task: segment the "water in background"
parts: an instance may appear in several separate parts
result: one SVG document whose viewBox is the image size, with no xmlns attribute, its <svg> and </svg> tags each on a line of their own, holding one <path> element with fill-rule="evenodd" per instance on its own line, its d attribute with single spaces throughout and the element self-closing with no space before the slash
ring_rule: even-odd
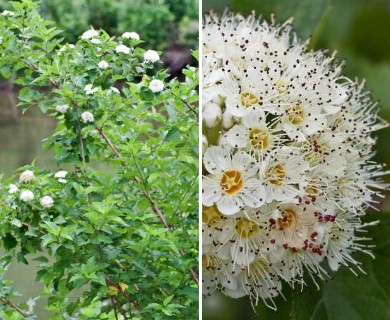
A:
<svg viewBox="0 0 390 320">
<path fill-rule="evenodd" d="M 37 157 L 37 166 L 42 167 L 56 168 L 55 161 L 52 152 L 43 152 L 41 148 L 41 140 L 48 137 L 54 132 L 55 124 L 55 119 L 43 114 L 38 108 L 31 108 L 22 117 L 20 110 L 17 106 L 17 92 L 6 90 L 0 90 L 0 173 L 7 177 L 15 174 L 15 169 L 31 163 Z"/>
<path fill-rule="evenodd" d="M 52 152 L 42 151 L 41 146 L 42 139 L 49 137 L 54 131 L 56 120 L 45 115 L 37 108 L 33 108 L 29 110 L 22 116 L 17 104 L 17 92 L 3 85 L 0 91 L 0 175 L 3 174 L 6 178 L 16 174 L 15 169 L 22 166 L 29 164 L 36 158 L 36 165 L 42 168 L 46 167 L 54 169 L 56 168 L 54 157 Z M 31 261 L 33 257 L 28 257 L 31 264 L 27 265 L 20 263 L 12 263 L 9 267 L 6 278 L 14 281 L 14 288 L 24 295 L 18 300 L 25 301 L 28 299 L 36 297 L 43 288 L 43 284 L 35 282 L 35 271 L 39 263 L 35 261 Z M 44 301 L 38 301 L 35 310 L 39 319 L 43 319 L 47 318 L 49 313 L 43 310 Z M 17 298 L 14 302 L 18 302 Z"/>
</svg>

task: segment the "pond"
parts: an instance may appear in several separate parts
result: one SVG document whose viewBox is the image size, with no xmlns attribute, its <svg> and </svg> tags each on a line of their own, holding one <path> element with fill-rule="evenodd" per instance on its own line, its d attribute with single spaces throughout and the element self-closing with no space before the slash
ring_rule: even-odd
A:
<svg viewBox="0 0 390 320">
<path fill-rule="evenodd" d="M 0 173 L 6 178 L 16 174 L 15 170 L 19 167 L 30 164 L 36 157 L 36 164 L 40 167 L 56 168 L 54 157 L 52 152 L 42 151 L 41 146 L 42 139 L 49 137 L 54 131 L 55 125 L 54 119 L 42 114 L 38 108 L 34 108 L 28 111 L 22 116 L 17 104 L 17 90 L 14 90 L 6 84 L 2 83 L 0 91 Z M 44 285 L 34 282 L 35 276 L 35 270 L 39 263 L 31 260 L 31 256 L 29 265 L 18 263 L 11 264 L 6 275 L 7 279 L 14 280 L 14 286 L 23 296 L 18 300 L 23 301 L 37 296 Z M 38 301 L 35 309 L 39 319 L 46 319 L 49 313 L 43 309 L 44 301 Z"/>
</svg>

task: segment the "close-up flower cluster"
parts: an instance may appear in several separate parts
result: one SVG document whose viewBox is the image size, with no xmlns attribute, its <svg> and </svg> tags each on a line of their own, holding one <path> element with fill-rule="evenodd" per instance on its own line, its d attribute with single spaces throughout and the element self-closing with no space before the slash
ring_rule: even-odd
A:
<svg viewBox="0 0 390 320">
<path fill-rule="evenodd" d="M 377 222 L 363 223 L 361 219 L 369 208 L 377 208 L 386 186 L 380 179 L 384 175 L 383 166 L 372 161 L 376 139 L 371 134 L 387 125 L 378 115 L 377 104 L 364 89 L 364 84 L 342 76 L 343 63 L 339 63 L 324 51 L 309 51 L 307 42 L 301 41 L 292 30 L 291 19 L 283 24 L 258 19 L 255 15 L 245 18 L 239 15 L 226 15 L 221 18 L 212 15 L 205 18 L 203 28 L 203 176 L 202 188 L 203 214 L 203 295 L 208 296 L 218 289 L 233 298 L 249 296 L 254 305 L 261 299 L 269 307 L 276 309 L 273 298 L 281 294 L 282 287 L 286 285 L 301 289 L 311 279 L 318 287 L 317 279 L 325 280 L 342 265 L 354 272 L 364 272 L 352 253 L 361 252 L 370 254 L 366 227 Z"/>
</svg>

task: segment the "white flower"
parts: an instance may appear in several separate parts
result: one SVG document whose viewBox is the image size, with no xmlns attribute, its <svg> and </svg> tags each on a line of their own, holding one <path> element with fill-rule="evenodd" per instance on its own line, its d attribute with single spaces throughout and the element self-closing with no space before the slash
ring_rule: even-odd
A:
<svg viewBox="0 0 390 320">
<path fill-rule="evenodd" d="M 101 69 L 103 69 L 103 70 L 108 68 L 109 66 L 109 64 L 105 61 L 103 61 L 105 60 L 101 61 L 98 63 L 98 67 Z"/>
<path fill-rule="evenodd" d="M 86 123 L 94 122 L 94 117 L 92 113 L 87 111 L 86 111 L 82 113 L 81 116 L 83 122 Z"/>
<path fill-rule="evenodd" d="M 42 207 L 46 208 L 50 208 L 54 205 L 54 201 L 52 197 L 48 196 L 45 196 L 41 198 L 40 203 Z"/>
<path fill-rule="evenodd" d="M 207 296 L 217 289 L 234 298 L 249 296 L 255 306 L 260 299 L 270 308 L 277 309 L 273 298 L 282 293 L 282 282 L 294 287 L 304 287 L 307 279 L 330 279 L 325 262 L 333 272 L 343 265 L 353 272 L 362 271 L 361 264 L 354 256 L 355 251 L 371 255 L 366 228 L 377 223 L 363 223 L 361 218 L 368 208 L 376 208 L 383 191 L 389 187 L 382 181 L 383 167 L 373 160 L 375 141 L 372 133 L 388 125 L 378 117 L 378 108 L 364 88 L 364 83 L 360 84 L 341 75 L 342 67 L 333 57 L 327 57 L 324 51 L 316 52 L 307 48 L 307 42 L 302 41 L 292 33 L 291 20 L 279 26 L 274 21 L 258 21 L 254 15 L 247 18 L 237 15 L 227 15 L 222 18 L 211 16 L 205 18 L 203 33 L 202 108 L 203 126 L 202 147 L 204 174 L 202 184 L 202 212 L 203 290 Z"/>
<path fill-rule="evenodd" d="M 55 107 L 57 108 L 55 108 L 57 112 L 64 114 L 66 113 L 69 108 L 69 105 L 65 104 L 63 105 L 59 105 Z"/>
<path fill-rule="evenodd" d="M 265 203 L 265 195 L 260 181 L 255 178 L 259 168 L 254 165 L 254 159 L 249 155 L 242 152 L 237 152 L 232 157 L 229 151 L 220 147 L 212 146 L 207 149 L 204 155 L 204 165 L 209 174 L 204 177 L 203 184 L 203 205 L 210 206 L 215 204 L 220 212 L 227 215 L 235 214 L 246 205 L 253 208 Z"/>
<path fill-rule="evenodd" d="M 29 190 L 25 190 L 21 192 L 20 196 L 20 200 L 24 202 L 26 202 L 30 201 L 34 199 L 34 194 Z"/>
<path fill-rule="evenodd" d="M 9 192 L 11 194 L 16 193 L 18 191 L 18 187 L 14 184 L 10 184 L 9 187 L 8 193 Z"/>
<path fill-rule="evenodd" d="M 58 179 L 58 183 L 59 182 L 64 184 L 67 183 L 67 180 L 65 179 Z"/>
<path fill-rule="evenodd" d="M 100 36 L 99 35 L 99 34 L 96 30 L 92 29 L 90 30 L 89 30 L 83 33 L 81 37 L 82 40 L 86 40 Z"/>
<path fill-rule="evenodd" d="M 264 181 L 264 188 L 267 195 L 267 204 L 274 200 L 281 201 L 290 201 L 300 195 L 305 194 L 305 188 L 307 184 L 306 174 L 309 169 L 309 165 L 302 155 L 299 154 L 299 149 L 297 149 L 286 147 L 282 147 L 277 149 L 261 162 L 259 175 L 261 180 Z"/>
<path fill-rule="evenodd" d="M 259 248 L 267 240 L 267 236 L 263 231 L 263 226 L 256 220 L 255 216 L 251 215 L 249 210 L 245 213 L 240 213 L 233 216 L 230 216 L 222 220 L 218 227 L 221 231 L 214 239 L 215 242 L 219 243 L 217 254 L 223 259 L 227 260 L 231 259 L 233 263 L 232 269 L 239 269 L 234 265 L 236 265 L 240 268 L 244 268 L 254 260 L 258 256 L 262 256 L 264 252 L 252 250 L 255 248 Z"/>
<path fill-rule="evenodd" d="M 264 111 L 260 110 L 255 110 L 245 115 L 241 120 L 241 124 L 236 125 L 226 133 L 226 137 L 229 144 L 233 147 L 256 154 L 262 155 L 269 150 L 272 150 L 280 139 L 279 138 L 275 130 L 268 127 Z"/>
<path fill-rule="evenodd" d="M 57 178 L 65 178 L 67 174 L 67 171 L 59 171 L 55 173 L 54 177 Z"/>
<path fill-rule="evenodd" d="M 121 53 L 128 54 L 130 53 L 130 48 L 125 45 L 121 44 L 117 46 L 116 46 L 115 50 L 117 53 Z"/>
<path fill-rule="evenodd" d="M 160 92 L 164 90 L 164 83 L 161 81 L 157 79 L 155 79 L 150 82 L 149 87 L 150 90 L 155 93 Z"/>
<path fill-rule="evenodd" d="M 152 50 L 149 50 L 144 53 L 144 59 L 145 61 L 149 61 L 153 63 L 158 61 L 160 59 L 159 55 L 156 51 Z"/>
<path fill-rule="evenodd" d="M 14 12 L 8 10 L 4 10 L 2 13 L 3 16 L 14 16 Z"/>
<path fill-rule="evenodd" d="M 91 43 L 96 45 L 101 44 L 101 40 L 94 38 L 93 37 L 90 41 Z"/>
<path fill-rule="evenodd" d="M 33 172 L 29 170 L 27 170 L 23 172 L 22 173 L 19 178 L 19 182 L 27 182 L 31 181 L 35 179 L 35 176 Z"/>
<path fill-rule="evenodd" d="M 136 41 L 140 40 L 140 38 L 138 34 L 139 33 L 133 32 L 127 32 L 123 33 L 122 37 L 125 38 L 136 40 L 138 40 Z"/>
<path fill-rule="evenodd" d="M 98 88 L 93 88 L 93 85 L 91 84 L 87 84 L 84 89 L 84 92 L 85 90 L 86 94 L 91 95 L 97 92 L 98 90 Z"/>
</svg>

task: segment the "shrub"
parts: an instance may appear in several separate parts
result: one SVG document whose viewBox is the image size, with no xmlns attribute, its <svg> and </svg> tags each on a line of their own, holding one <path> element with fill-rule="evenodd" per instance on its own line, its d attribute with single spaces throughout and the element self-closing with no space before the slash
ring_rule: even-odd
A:
<svg viewBox="0 0 390 320">
<path fill-rule="evenodd" d="M 140 48 L 141 41 L 133 34 L 116 38 L 101 30 L 87 30 L 74 45 L 62 44 L 57 27 L 39 16 L 37 2 L 24 0 L 13 4 L 0 18 L 0 28 L 2 32 L 0 51 L 0 73 L 7 78 L 16 74 L 14 82 L 23 86 L 19 94 L 19 105 L 25 110 L 38 105 L 43 112 L 58 120 L 55 133 L 44 142 L 44 147 L 54 149 L 59 171 L 55 172 L 35 167 L 34 163 L 19 169 L 19 180 L 10 179 L 0 183 L 0 236 L 6 253 L 0 260 L 5 268 L 13 261 L 28 263 L 33 253 L 41 263 L 35 278 L 46 286 L 40 296 L 48 298 L 46 308 L 55 314 L 49 319 L 136 319 L 197 318 L 198 299 L 197 276 L 198 157 L 197 72 L 193 67 L 185 70 L 186 79 L 182 84 L 175 79 L 167 81 L 167 73 L 163 70 L 156 72 L 158 53 Z M 8 281 L 0 286 L 0 316 L 17 318 L 17 314 L 34 318 L 33 308 L 26 310 L 26 304 L 16 306 L 12 301 L 13 292 Z M 74 302 L 68 298 L 78 288 L 81 292 Z"/>
</svg>

